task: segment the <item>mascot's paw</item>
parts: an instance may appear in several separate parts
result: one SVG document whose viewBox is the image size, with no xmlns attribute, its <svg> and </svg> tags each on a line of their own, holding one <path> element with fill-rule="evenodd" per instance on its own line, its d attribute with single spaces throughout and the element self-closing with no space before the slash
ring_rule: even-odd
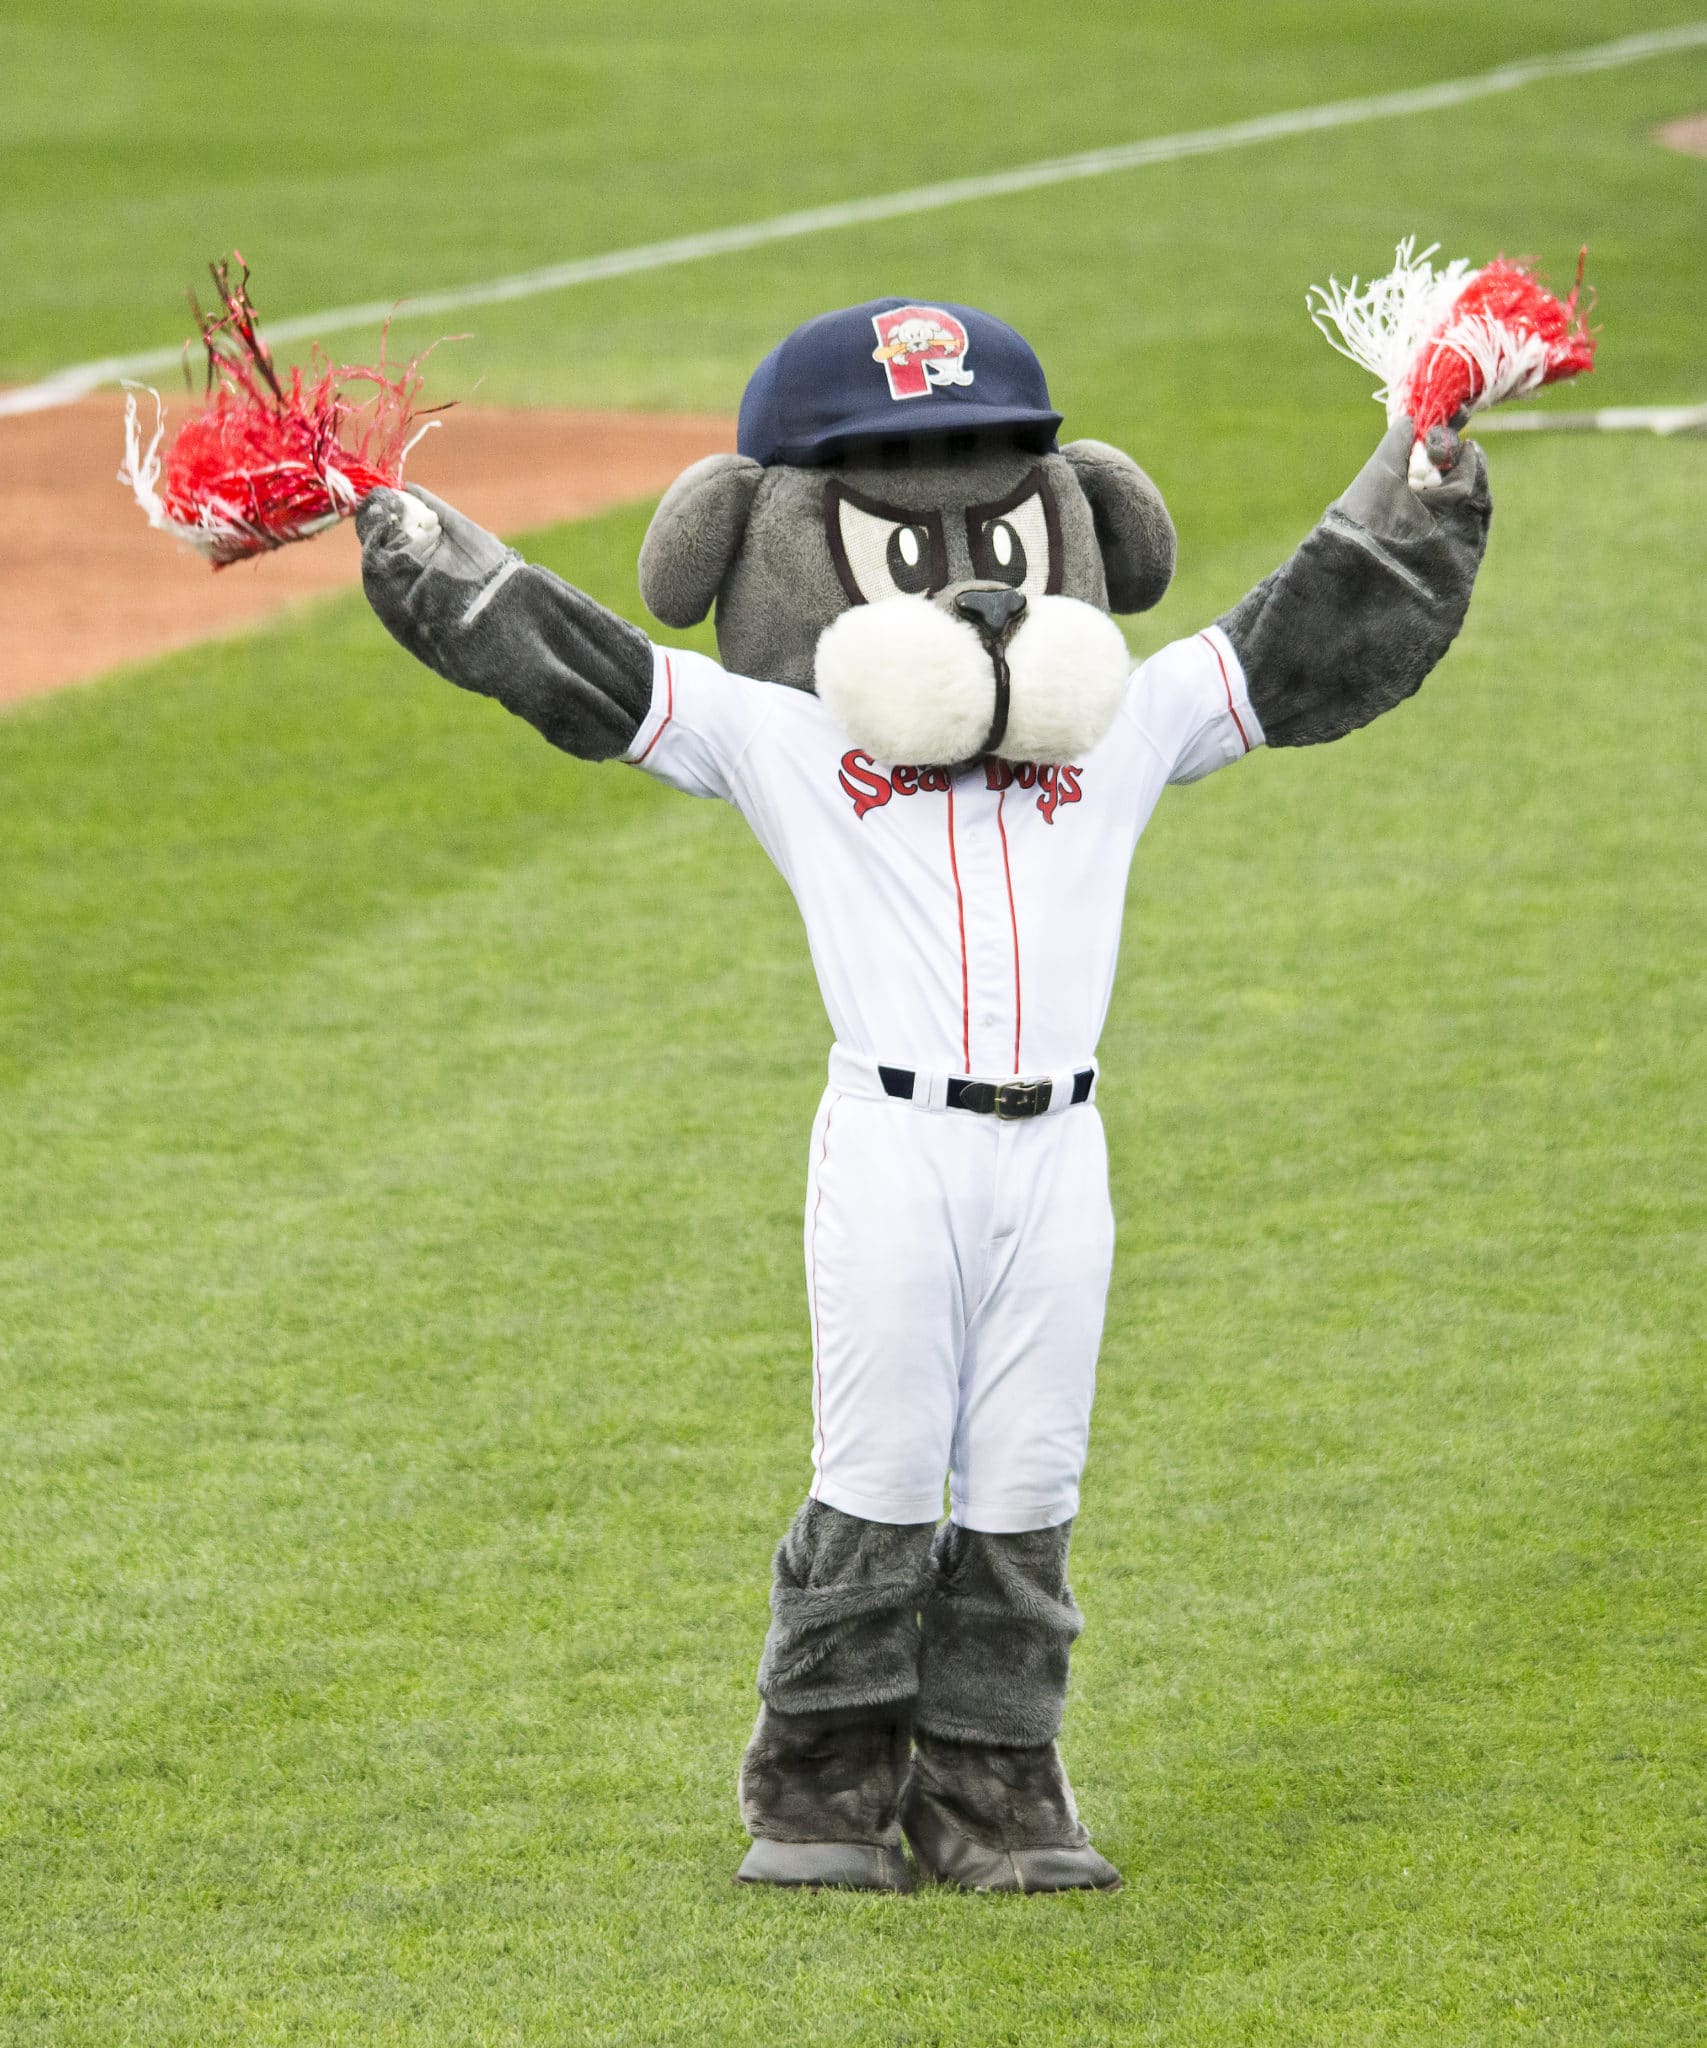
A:
<svg viewBox="0 0 1707 2048">
<path fill-rule="evenodd" d="M 969 1890 L 1025 1893 L 1085 1889 L 1113 1891 L 1123 1883 L 1120 1872 L 1096 1851 L 1078 1815 L 1065 1772 L 1053 1742 L 1030 1748 L 1000 1748 L 951 1742 L 921 1734 L 902 1801 L 901 1822 L 922 1876 Z"/>
<path fill-rule="evenodd" d="M 502 541 L 420 486 L 411 485 L 405 490 L 376 489 L 365 498 L 355 517 L 366 571 L 387 562 L 406 562 L 415 572 L 426 567 L 461 584 L 483 585 L 519 558 Z"/>
<path fill-rule="evenodd" d="M 399 532 L 404 543 L 419 551 L 429 551 L 437 544 L 442 528 L 438 514 L 418 497 L 407 493 L 398 493 L 395 507 Z"/>
<path fill-rule="evenodd" d="M 484 688 L 472 675 L 460 650 L 462 636 L 524 564 L 514 551 L 443 501 L 414 485 L 403 491 L 376 488 L 363 501 L 355 517 L 362 548 L 362 579 L 368 602 L 393 635 L 414 654 L 463 687 Z M 507 650 L 508 667 L 519 668 L 532 650 L 524 646 Z"/>
<path fill-rule="evenodd" d="M 422 564 L 429 558 L 441 534 L 439 516 L 418 497 L 400 489 L 376 488 L 364 498 L 356 514 L 357 531 L 364 549 L 404 551 Z"/>
<path fill-rule="evenodd" d="M 912 1888 L 899 1825 L 900 1792 L 908 1756 L 910 1708 L 891 1706 L 796 1714 L 779 1713 L 768 1705 L 762 1709 L 741 1765 L 740 1810 L 754 1844 L 736 1874 L 739 1881 L 783 1886 L 902 1891 Z"/>
<path fill-rule="evenodd" d="M 1463 442 L 1458 432 L 1450 425 L 1439 424 L 1429 428 L 1424 438 L 1413 445 L 1408 462 L 1407 479 L 1412 489 L 1420 493 L 1438 489 L 1446 483 L 1458 465 L 1463 449 Z"/>
</svg>

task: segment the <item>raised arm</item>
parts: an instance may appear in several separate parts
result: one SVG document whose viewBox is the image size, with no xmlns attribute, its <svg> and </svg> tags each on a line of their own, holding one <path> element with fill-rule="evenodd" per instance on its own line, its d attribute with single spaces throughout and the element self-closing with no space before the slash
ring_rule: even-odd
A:
<svg viewBox="0 0 1707 2048">
<path fill-rule="evenodd" d="M 526 562 L 497 538 L 417 486 L 406 492 L 374 491 L 357 512 L 365 594 L 382 623 L 409 652 L 457 686 L 491 697 L 538 729 L 554 745 L 585 760 L 611 759 L 627 751 L 647 714 L 653 687 L 653 651 L 644 634 L 550 572 Z"/>
<path fill-rule="evenodd" d="M 1322 744 L 1359 728 L 1414 693 L 1459 632 L 1486 543 L 1492 505 L 1481 450 L 1466 441 L 1439 487 L 1420 494 L 1406 480 L 1412 436 L 1408 420 L 1393 425 L 1357 478 L 1290 558 L 1219 621 L 1244 667 L 1250 698 L 1270 746 Z"/>
</svg>

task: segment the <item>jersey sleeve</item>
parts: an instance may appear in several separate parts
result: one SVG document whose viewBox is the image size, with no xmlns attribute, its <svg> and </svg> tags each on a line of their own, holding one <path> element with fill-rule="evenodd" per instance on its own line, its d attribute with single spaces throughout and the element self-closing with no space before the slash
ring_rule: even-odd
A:
<svg viewBox="0 0 1707 2048">
<path fill-rule="evenodd" d="M 1166 646 L 1140 667 L 1128 692 L 1123 710 L 1163 762 L 1168 783 L 1189 783 L 1239 759 L 1264 742 L 1263 730 L 1250 704 L 1243 669 L 1230 641 L 1218 626 Z"/>
<path fill-rule="evenodd" d="M 655 647 L 652 703 L 624 759 L 660 781 L 687 794 L 735 803 L 734 778 L 738 765 L 772 705 L 774 688 L 728 672 L 706 657 L 695 653 Z"/>
</svg>

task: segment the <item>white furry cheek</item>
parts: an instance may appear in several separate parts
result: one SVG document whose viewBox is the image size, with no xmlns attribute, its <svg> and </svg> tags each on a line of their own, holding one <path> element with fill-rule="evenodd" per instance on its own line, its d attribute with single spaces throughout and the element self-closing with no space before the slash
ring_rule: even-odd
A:
<svg viewBox="0 0 1707 2048">
<path fill-rule="evenodd" d="M 995 703 L 992 666 L 975 630 L 924 597 L 899 597 L 850 608 L 821 634 L 815 651 L 814 678 L 817 695 L 850 738 L 882 762 L 908 764 L 948 764 L 970 759 L 988 731 Z"/>
<path fill-rule="evenodd" d="M 1108 732 L 1120 707 L 1133 663 L 1123 636 L 1109 615 L 1082 601 L 1059 597 L 1033 598 L 1025 618 L 1006 649 L 1011 685 L 1010 713 L 999 754 L 1013 762 L 1061 763 L 1082 760 Z"/>
</svg>

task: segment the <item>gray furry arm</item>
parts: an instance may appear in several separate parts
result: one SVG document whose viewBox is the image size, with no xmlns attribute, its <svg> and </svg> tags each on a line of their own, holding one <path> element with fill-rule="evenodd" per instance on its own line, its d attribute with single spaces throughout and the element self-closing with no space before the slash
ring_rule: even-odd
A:
<svg viewBox="0 0 1707 2048">
<path fill-rule="evenodd" d="M 401 646 L 457 686 L 491 697 L 538 729 L 552 744 L 586 760 L 608 759 L 626 753 L 647 714 L 652 695 L 653 653 L 645 635 L 548 571 L 525 562 L 493 536 L 417 486 L 406 492 L 374 491 L 356 515 L 362 547 L 364 590 L 374 611 Z"/>
<path fill-rule="evenodd" d="M 1328 742 L 1361 727 L 1415 693 L 1462 626 L 1487 536 L 1492 511 L 1484 458 L 1474 443 L 1462 443 L 1456 461 L 1438 487 L 1418 494 L 1405 478 L 1412 436 L 1408 420 L 1391 427 L 1370 461 L 1290 559 L 1220 620 L 1244 667 L 1249 696 L 1270 746 L 1296 746 Z"/>
</svg>

